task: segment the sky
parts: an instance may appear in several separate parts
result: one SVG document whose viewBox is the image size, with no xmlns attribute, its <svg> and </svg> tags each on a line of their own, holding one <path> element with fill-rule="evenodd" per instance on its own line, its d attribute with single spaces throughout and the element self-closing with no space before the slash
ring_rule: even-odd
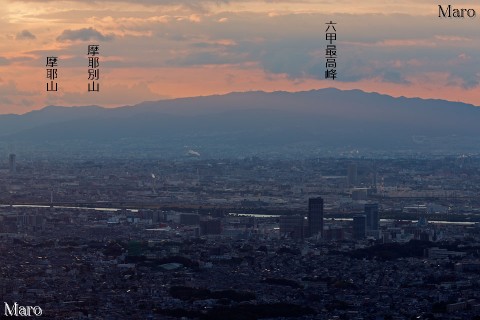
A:
<svg viewBox="0 0 480 320">
<path fill-rule="evenodd" d="M 300 91 L 325 88 L 354 89 L 399 96 L 443 99 L 480 105 L 480 2 L 449 1 L 453 8 L 474 8 L 479 16 L 474 18 L 438 18 L 438 3 L 432 1 L 390 0 L 385 1 L 257 0 L 80 0 L 65 1 L 31 0 L 0 0 L 0 114 L 11 113 L 21 114 L 50 105 L 74 106 L 97 105 L 108 107 L 131 105 L 146 101 L 257 90 L 270 91 Z M 325 32 L 328 21 L 336 22 L 337 44 L 337 80 L 325 79 Z M 88 92 L 88 62 L 87 49 L 90 44 L 99 44 L 100 92 Z M 46 59 L 49 55 L 58 57 L 58 92 L 46 92 Z"/>
</svg>

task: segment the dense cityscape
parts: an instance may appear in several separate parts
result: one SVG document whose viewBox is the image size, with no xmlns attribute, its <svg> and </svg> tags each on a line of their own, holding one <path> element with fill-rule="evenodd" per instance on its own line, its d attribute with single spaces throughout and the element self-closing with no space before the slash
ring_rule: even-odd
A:
<svg viewBox="0 0 480 320">
<path fill-rule="evenodd" d="M 1 0 L 0 11 L 0 319 L 117 320 L 480 320 L 480 37 L 476 4 L 459 1 L 449 4 L 424 1 L 212 0 Z"/>
<path fill-rule="evenodd" d="M 4 162 L 0 183 L 0 232 L 2 253 L 0 291 L 5 304 L 41 307 L 43 318 L 54 319 L 359 319 L 480 319 L 480 218 L 478 196 L 480 189 L 480 158 L 468 155 L 435 157 L 319 158 L 282 160 L 251 157 L 240 159 L 203 159 L 193 152 L 182 158 L 166 160 L 122 159 L 34 160 L 11 153 Z"/>
</svg>

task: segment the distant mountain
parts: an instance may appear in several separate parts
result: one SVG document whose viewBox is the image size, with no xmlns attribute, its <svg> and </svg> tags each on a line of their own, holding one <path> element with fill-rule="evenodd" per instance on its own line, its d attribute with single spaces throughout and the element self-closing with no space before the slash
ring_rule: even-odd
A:
<svg viewBox="0 0 480 320">
<path fill-rule="evenodd" d="M 412 150 L 418 152 L 477 152 L 480 145 L 480 108 L 463 103 L 413 98 L 394 98 L 390 96 L 353 90 L 322 89 L 295 93 L 283 92 L 250 92 L 149 102 L 112 109 L 95 106 L 75 107 L 49 107 L 22 115 L 0 115 L 0 141 L 38 152 L 98 154 L 104 156 L 117 154 L 172 155 L 181 155 L 192 148 L 206 156 L 243 156 L 259 154 L 278 154 L 317 155 L 324 150 L 343 148 L 392 151 L 397 150 Z"/>
</svg>

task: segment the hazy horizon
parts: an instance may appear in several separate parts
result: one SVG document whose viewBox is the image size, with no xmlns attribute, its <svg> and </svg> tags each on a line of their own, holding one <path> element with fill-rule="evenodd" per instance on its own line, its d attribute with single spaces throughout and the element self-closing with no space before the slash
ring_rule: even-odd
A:
<svg viewBox="0 0 480 320">
<path fill-rule="evenodd" d="M 39 111 L 49 107 L 70 108 L 99 107 L 97 108 L 113 109 L 133 107 L 147 103 L 152 103 L 188 99 L 205 98 L 227 96 L 233 94 L 265 93 L 268 94 L 283 93 L 287 93 L 291 94 L 312 92 L 331 89 L 339 90 L 341 92 L 352 92 L 359 91 L 368 94 L 376 94 L 383 96 L 394 98 L 419 99 L 426 101 L 441 101 L 455 103 L 462 103 L 476 107 L 480 107 L 480 104 L 478 105 L 461 101 L 457 101 L 437 98 L 427 98 L 416 96 L 409 97 L 402 95 L 397 96 L 375 91 L 367 91 L 359 89 L 340 89 L 333 87 L 327 87 L 325 88 L 295 91 L 281 90 L 274 90 L 270 91 L 262 90 L 234 91 L 221 94 L 202 95 L 171 98 L 166 98 L 155 100 L 145 100 L 130 104 L 122 104 L 111 106 L 112 105 L 91 104 L 59 105 L 52 104 L 50 105 L 42 105 L 37 108 L 20 113 L 21 112 L 0 113 L 0 115 L 23 115 L 35 111 Z M 227 105 L 225 109 L 229 109 Z"/>
</svg>

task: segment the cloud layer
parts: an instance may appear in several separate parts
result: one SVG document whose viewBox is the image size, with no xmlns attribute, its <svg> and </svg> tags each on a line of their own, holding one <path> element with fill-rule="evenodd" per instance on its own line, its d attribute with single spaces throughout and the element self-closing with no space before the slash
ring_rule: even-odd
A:
<svg viewBox="0 0 480 320">
<path fill-rule="evenodd" d="M 104 35 L 98 31 L 92 28 L 81 28 L 83 29 L 73 30 L 68 29 L 63 31 L 56 39 L 61 42 L 66 41 L 92 41 L 90 40 L 103 42 L 112 40 L 115 37 L 112 35 Z"/>
<path fill-rule="evenodd" d="M 106 89 L 98 100 L 107 106 L 121 105 L 121 92 L 127 88 L 146 88 L 143 92 L 135 89 L 137 102 L 160 97 L 174 97 L 248 90 L 297 90 L 333 86 L 378 91 L 394 95 L 433 97 L 464 101 L 480 105 L 480 96 L 477 92 L 480 80 L 480 57 L 477 53 L 480 48 L 480 36 L 475 19 L 450 20 L 438 18 L 438 5 L 409 1 L 366 1 L 359 4 L 348 0 L 334 2 L 302 0 L 265 1 L 245 0 L 213 1 L 184 0 L 86 1 L 10 0 L 8 8 L 0 8 L 0 26 L 5 32 L 0 45 L 0 72 L 8 81 L 4 84 L 23 92 L 34 92 L 30 105 L 39 107 L 53 99 L 60 104 L 90 104 L 83 91 L 87 72 L 86 45 L 100 44 L 102 81 Z M 337 21 L 338 77 L 335 81 L 325 79 L 325 23 L 331 20 Z M 42 90 L 45 84 L 44 59 L 48 56 L 59 56 L 59 80 L 65 90 L 53 97 Z M 17 98 L 6 93 L 2 110 L 14 109 Z M 26 102 L 17 107 L 25 110 Z M 125 104 L 136 102 L 126 98 Z"/>
</svg>

